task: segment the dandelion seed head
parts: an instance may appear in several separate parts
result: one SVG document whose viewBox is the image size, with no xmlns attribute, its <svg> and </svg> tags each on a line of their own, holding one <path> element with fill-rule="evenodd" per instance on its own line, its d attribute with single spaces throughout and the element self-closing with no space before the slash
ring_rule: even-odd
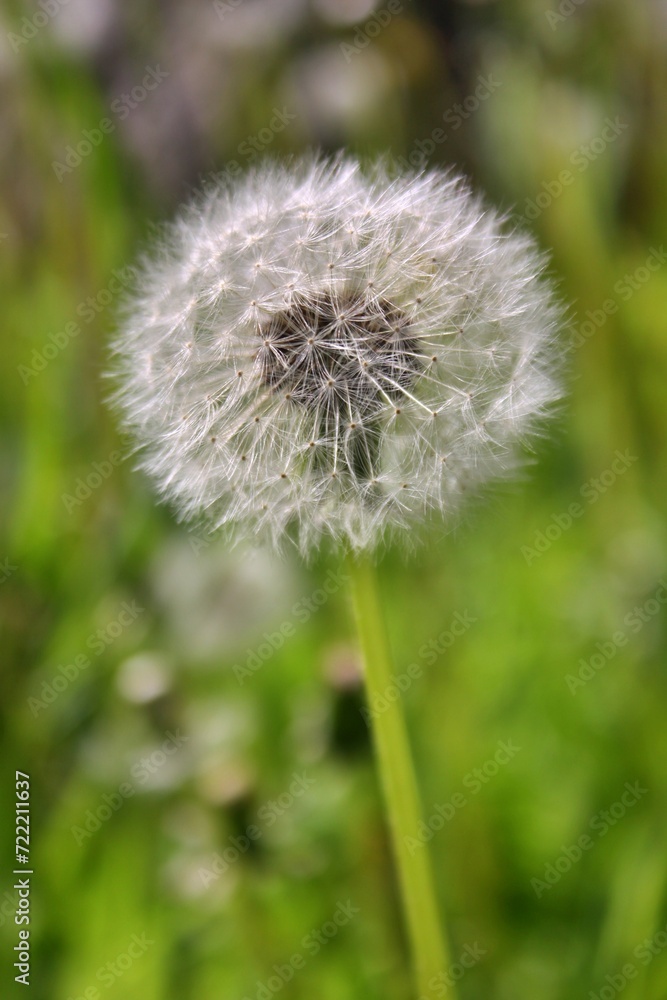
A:
<svg viewBox="0 0 667 1000">
<path fill-rule="evenodd" d="M 205 518 L 212 528 L 228 528 L 238 537 L 268 535 L 276 545 L 291 537 L 306 554 L 326 536 L 355 549 L 372 548 L 388 535 L 415 527 L 435 513 L 450 518 L 466 498 L 494 480 L 513 475 L 525 459 L 526 449 L 559 394 L 557 335 L 563 313 L 544 274 L 545 261 L 528 236 L 507 229 L 497 214 L 472 195 L 463 181 L 442 171 L 396 177 L 380 165 L 365 173 L 356 162 L 342 158 L 333 162 L 310 159 L 287 165 L 265 163 L 237 181 L 210 186 L 169 225 L 143 263 L 137 288 L 126 304 L 124 322 L 115 345 L 118 405 L 141 450 L 141 464 L 184 518 Z"/>
</svg>

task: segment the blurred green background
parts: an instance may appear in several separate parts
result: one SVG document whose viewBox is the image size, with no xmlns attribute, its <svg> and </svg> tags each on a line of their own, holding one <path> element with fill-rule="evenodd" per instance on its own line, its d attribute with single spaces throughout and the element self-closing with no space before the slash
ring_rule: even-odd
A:
<svg viewBox="0 0 667 1000">
<path fill-rule="evenodd" d="M 322 604 L 320 586 L 340 566 L 325 555 L 310 567 L 195 535 L 155 502 L 104 404 L 106 351 L 128 268 L 149 232 L 213 171 L 243 169 L 263 156 L 346 147 L 366 159 L 387 150 L 405 165 L 455 165 L 553 253 L 553 271 L 572 310 L 562 349 L 568 353 L 570 397 L 526 480 L 476 507 L 455 531 L 438 527 L 415 559 L 387 551 L 380 568 L 398 674 L 417 663 L 422 673 L 403 694 L 417 759 L 440 900 L 447 911 L 454 959 L 476 953 L 472 968 L 453 967 L 463 1000 L 562 1000 L 579 997 L 663 1000 L 667 996 L 665 635 L 667 462 L 665 432 L 667 153 L 667 8 L 662 0 L 508 0 L 431 4 L 401 0 L 377 8 L 371 0 L 237 0 L 189 3 L 104 0 L 5 2 L 0 15 L 0 282 L 5 342 L 0 391 L 2 824 L 1 995 L 24 995 L 15 980 L 14 771 L 31 775 L 31 996 L 38 1000 L 75 998 L 368 1000 L 411 998 L 400 912 L 369 742 L 345 580 Z M 518 748 L 506 764 L 494 762 L 500 740 Z M 446 805 L 457 791 L 466 801 L 450 818 Z M 449 641 L 457 613 L 470 624 Z"/>
</svg>

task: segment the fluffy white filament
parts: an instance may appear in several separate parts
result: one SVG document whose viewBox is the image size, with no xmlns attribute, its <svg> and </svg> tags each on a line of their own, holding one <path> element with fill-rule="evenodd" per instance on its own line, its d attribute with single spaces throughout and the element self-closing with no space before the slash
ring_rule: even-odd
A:
<svg viewBox="0 0 667 1000">
<path fill-rule="evenodd" d="M 308 159 L 288 166 L 268 162 L 238 181 L 211 186 L 169 226 L 144 264 L 117 343 L 118 398 L 127 426 L 142 448 L 142 465 L 185 518 L 204 516 L 212 528 L 231 526 L 238 537 L 269 535 L 276 545 L 291 536 L 306 554 L 324 535 L 357 549 L 373 546 L 389 533 L 423 522 L 433 510 L 447 516 L 488 481 L 513 474 L 521 460 L 525 444 L 559 394 L 555 339 L 562 312 L 542 274 L 545 263 L 528 236 L 505 230 L 499 217 L 469 192 L 462 180 L 440 172 L 395 177 L 379 165 L 366 175 L 355 161 L 342 159 L 332 163 Z"/>
</svg>

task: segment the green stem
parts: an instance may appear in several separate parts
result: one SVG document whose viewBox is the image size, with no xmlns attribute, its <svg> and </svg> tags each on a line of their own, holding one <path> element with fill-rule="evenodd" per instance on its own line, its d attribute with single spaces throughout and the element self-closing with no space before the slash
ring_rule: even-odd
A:
<svg viewBox="0 0 667 1000">
<path fill-rule="evenodd" d="M 437 995 L 433 986 L 441 990 L 442 976 L 450 966 L 447 949 L 440 925 L 427 844 L 416 844 L 422 813 L 400 697 L 391 700 L 386 696 L 395 686 L 384 619 L 378 593 L 375 569 L 368 559 L 349 557 L 349 564 L 358 627 L 365 664 L 365 676 L 368 702 L 372 709 L 376 695 L 381 697 L 382 709 L 371 714 L 373 732 L 401 891 L 420 1000 L 429 1000 Z M 450 989 L 449 995 L 454 1000 L 454 991 Z"/>
</svg>

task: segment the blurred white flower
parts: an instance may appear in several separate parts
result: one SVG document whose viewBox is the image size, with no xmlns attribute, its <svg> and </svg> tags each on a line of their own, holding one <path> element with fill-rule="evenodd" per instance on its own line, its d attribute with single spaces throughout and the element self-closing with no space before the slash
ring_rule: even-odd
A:
<svg viewBox="0 0 667 1000">
<path fill-rule="evenodd" d="M 369 16 L 378 5 L 378 0 L 312 0 L 313 7 L 320 16 L 333 25 L 344 24 L 353 24 Z"/>
<path fill-rule="evenodd" d="M 142 652 L 132 656 L 123 662 L 120 667 L 116 679 L 116 683 L 119 691 L 127 701 L 139 704 L 149 703 L 165 695 L 171 689 L 171 670 L 169 665 L 159 653 Z"/>
<path fill-rule="evenodd" d="M 171 538 L 159 547 L 152 562 L 150 576 L 151 595 L 164 618 L 171 646 L 192 664 L 213 667 L 223 654 L 231 658 L 262 642 L 264 631 L 290 618 L 290 609 L 306 584 L 266 549 L 257 549 L 252 552 L 227 551 L 212 543 L 208 534 L 192 532 L 188 541 L 179 537 Z"/>
<path fill-rule="evenodd" d="M 325 535 L 356 549 L 372 546 L 388 534 L 424 521 L 430 512 L 447 515 L 488 481 L 513 474 L 522 459 L 524 444 L 559 394 L 555 337 L 562 313 L 542 273 L 545 263 L 528 236 L 504 230 L 500 217 L 470 193 L 462 180 L 440 172 L 395 177 L 381 164 L 366 175 L 355 161 L 342 158 L 332 163 L 309 159 L 287 166 L 267 162 L 241 178 L 209 187 L 169 226 L 147 260 L 117 343 L 118 403 L 143 452 L 142 464 L 184 518 L 203 516 L 212 528 L 233 527 L 235 536 L 293 538 L 305 553 Z"/>
<path fill-rule="evenodd" d="M 286 100 L 310 135 L 319 135 L 325 141 L 334 143 L 342 135 L 353 133 L 360 134 L 381 112 L 382 103 L 390 97 L 392 86 L 399 86 L 399 80 L 386 59 L 377 50 L 366 50 L 348 64 L 341 60 L 340 46 L 328 44 L 315 47 L 293 60 L 285 84 Z"/>
</svg>

